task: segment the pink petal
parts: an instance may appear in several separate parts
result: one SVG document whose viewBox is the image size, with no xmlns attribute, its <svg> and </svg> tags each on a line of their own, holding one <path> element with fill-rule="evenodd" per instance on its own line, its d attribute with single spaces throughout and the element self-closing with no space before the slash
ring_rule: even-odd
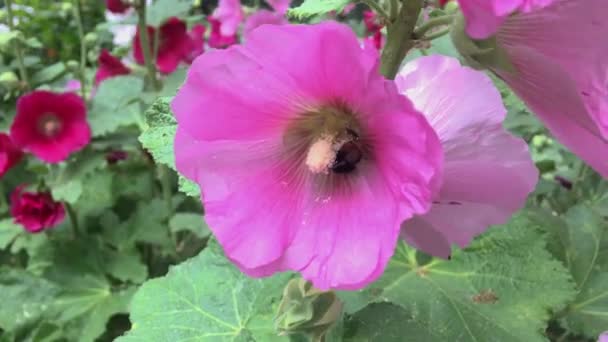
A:
<svg viewBox="0 0 608 342">
<path fill-rule="evenodd" d="M 421 232 L 429 227 L 443 235 L 449 244 L 468 245 L 472 238 L 492 225 L 505 223 L 513 213 L 523 207 L 527 196 L 534 189 L 538 174 L 524 141 L 509 134 L 501 127 L 506 113 L 500 95 L 493 85 L 491 80 L 482 73 L 460 66 L 456 60 L 438 55 L 418 59 L 406 65 L 396 81 L 401 91 L 413 101 L 416 108 L 425 113 L 431 124 L 437 132 L 444 148 L 445 158 L 443 183 L 430 212 L 412 221 L 406 221 L 402 227 L 407 241 L 430 253 L 445 257 L 449 249 L 444 240 L 427 238 L 431 232 Z"/>
<path fill-rule="evenodd" d="M 245 22 L 243 33 L 244 33 L 245 38 L 256 28 L 262 25 L 267 24 L 278 25 L 287 24 L 288 22 L 284 15 L 266 10 L 260 10 L 255 13 L 249 16 Z"/>
</svg>

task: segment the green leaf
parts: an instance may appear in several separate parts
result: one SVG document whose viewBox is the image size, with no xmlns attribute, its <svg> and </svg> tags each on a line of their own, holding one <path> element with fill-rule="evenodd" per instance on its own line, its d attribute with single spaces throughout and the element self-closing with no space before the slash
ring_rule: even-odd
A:
<svg viewBox="0 0 608 342">
<path fill-rule="evenodd" d="M 89 121 L 92 130 L 93 136 L 98 136 L 113 132 L 120 127 L 138 123 L 140 121 L 139 114 L 139 105 L 135 102 L 138 100 L 143 89 L 143 80 L 134 76 L 118 76 L 106 80 L 101 83 L 93 99 L 92 109 L 89 114 Z"/>
<path fill-rule="evenodd" d="M 428 333 L 439 337 L 432 340 L 443 341 L 545 341 L 544 332 L 550 316 L 548 312 L 560 309 L 575 296 L 568 273 L 558 261 L 554 260 L 546 249 L 543 236 L 525 216 L 520 215 L 509 224 L 494 228 L 477 240 L 465 251 L 456 250 L 449 261 L 434 259 L 429 261 L 412 248 L 403 243 L 399 245 L 393 258 L 381 279 L 364 291 L 358 293 L 359 297 L 366 296 L 371 301 L 389 302 L 399 305 L 411 314 L 411 319 L 422 327 L 428 327 Z M 346 309 L 358 309 L 361 298 L 355 298 L 357 302 Z"/>
<path fill-rule="evenodd" d="M 31 81 L 34 84 L 41 84 L 48 83 L 58 78 L 66 72 L 67 72 L 66 68 L 63 62 L 57 62 L 57 63 L 47 66 L 37 72 L 32 76 Z"/>
<path fill-rule="evenodd" d="M 139 253 L 135 250 L 126 251 L 128 250 L 117 251 L 111 250 L 105 250 L 105 268 L 108 273 L 117 279 L 125 282 L 129 281 L 135 283 L 142 283 L 147 279 L 148 275 L 147 267 L 141 260 Z"/>
<path fill-rule="evenodd" d="M 575 333 L 585 335 L 591 338 L 595 338 L 608 327 L 608 224 L 602 216 L 592 208 L 584 204 L 580 204 L 569 209 L 565 216 L 565 222 L 560 224 L 555 222 L 557 218 L 552 221 L 544 220 L 544 226 L 551 234 L 551 239 L 555 244 L 556 256 L 562 260 L 569 269 L 577 285 L 578 294 L 574 302 L 564 311 L 562 323 Z"/>
<path fill-rule="evenodd" d="M 431 328 L 413 319 L 413 315 L 405 310 L 401 307 L 390 303 L 375 303 L 368 306 L 354 315 L 346 322 L 345 327 L 346 332 L 343 340 L 353 342 L 357 341 L 400 342 L 404 341 L 404 336 L 407 336 L 407 341 L 443 341 L 441 336 L 432 334 Z"/>
<path fill-rule="evenodd" d="M 271 278 L 259 279 L 248 278 L 232 265 L 221 253 L 217 245 L 212 244 L 197 256 L 171 269 L 166 277 L 147 281 L 135 295 L 131 311 L 132 331 L 117 340 L 121 342 L 142 341 L 171 341 L 184 340 L 197 341 L 201 340 L 218 341 L 287 341 L 287 338 L 278 336 L 274 329 L 273 317 L 284 287 L 291 275 L 287 274 L 280 274 Z"/>
<path fill-rule="evenodd" d="M 23 232 L 23 228 L 19 225 L 14 223 L 12 218 L 7 218 L 0 221 L 0 250 L 4 249 L 12 242 L 13 242 L 18 235 Z"/>
<path fill-rule="evenodd" d="M 175 170 L 175 165 L 173 149 L 173 142 L 177 127 L 177 123 L 170 109 L 170 102 L 171 98 L 161 97 L 146 111 L 145 116 L 148 127 L 140 136 L 139 139 L 142 144 L 152 155 L 156 162 L 164 164 L 169 166 Z"/>
<path fill-rule="evenodd" d="M 192 6 L 192 0 L 158 0 L 153 3 L 147 10 L 147 24 L 151 26 L 157 27 L 161 25 L 168 19 L 175 16 L 179 17 L 185 14 L 189 11 Z"/>
<path fill-rule="evenodd" d="M 53 284 L 26 271 L 14 269 L 2 268 L 0 271 L 0 297 L 2 304 L 0 311 L 0 328 L 9 331 L 17 328 L 20 326 L 38 319 L 45 311 L 51 303 L 58 290 Z"/>
<path fill-rule="evenodd" d="M 345 6 L 349 4 L 352 0 L 305 0 L 299 7 L 293 8 L 288 11 L 288 15 L 295 18 L 300 19 L 305 19 L 312 16 L 323 14 L 333 11 L 339 12 L 343 10 Z"/>
<path fill-rule="evenodd" d="M 176 213 L 169 222 L 169 225 L 172 232 L 175 233 L 179 231 L 189 231 L 201 238 L 207 238 L 211 233 L 202 215 L 195 213 Z"/>
<path fill-rule="evenodd" d="M 62 165 L 57 177 L 49 184 L 52 192 L 53 198 L 60 201 L 65 201 L 71 204 L 76 203 L 83 192 L 83 182 L 87 176 L 100 169 L 106 164 L 104 157 L 98 153 L 80 153 L 77 158 L 69 163 Z M 89 188 L 92 185 L 87 183 Z"/>
<path fill-rule="evenodd" d="M 150 152 L 157 163 L 165 164 L 176 171 L 174 153 L 174 139 L 177 128 L 177 123 L 172 113 L 170 106 L 171 97 L 159 97 L 146 112 L 145 117 L 148 128 L 140 135 L 139 140 L 144 148 Z M 178 180 L 179 184 L 179 190 L 188 195 L 194 197 L 200 197 L 200 191 L 198 185 L 180 175 Z"/>
</svg>

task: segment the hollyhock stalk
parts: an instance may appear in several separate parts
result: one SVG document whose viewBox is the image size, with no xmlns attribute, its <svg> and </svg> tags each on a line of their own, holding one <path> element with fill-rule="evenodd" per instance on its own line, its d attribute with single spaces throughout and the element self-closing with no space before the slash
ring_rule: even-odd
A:
<svg viewBox="0 0 608 342">
<path fill-rule="evenodd" d="M 406 1 L 401 4 L 401 7 L 396 18 L 391 18 L 387 25 L 387 34 L 386 43 L 382 52 L 381 61 L 381 66 L 380 71 L 388 79 L 394 79 L 404 58 L 409 50 L 413 47 L 415 42 L 411 38 L 423 5 L 423 1 Z M 394 0 L 391 4 L 391 8 L 396 7 Z"/>
<path fill-rule="evenodd" d="M 154 90 L 160 90 L 160 85 L 156 77 L 156 69 L 152 57 L 152 53 L 150 50 L 150 38 L 148 34 L 147 24 L 146 19 L 146 12 L 147 5 L 145 1 L 142 1 L 137 7 L 138 19 L 138 23 L 140 44 L 143 54 L 144 59 L 144 63 L 146 67 L 148 75 L 149 83 Z M 156 31 L 157 32 L 161 31 L 158 28 Z"/>
<path fill-rule="evenodd" d="M 80 66 L 79 71 L 81 97 L 86 101 L 86 80 L 85 76 L 86 60 L 86 45 L 84 37 L 84 30 L 82 20 L 82 6 L 80 1 L 76 1 L 76 6 L 73 7 L 78 29 L 79 38 L 80 42 Z"/>
<path fill-rule="evenodd" d="M 23 50 L 21 44 L 20 40 L 16 40 L 12 43 L 14 44 L 15 52 L 16 57 L 19 69 L 21 80 L 24 83 L 26 91 L 30 89 L 28 76 L 26 67 L 25 67 Z M 7 15 L 7 24 L 11 32 L 15 30 L 13 18 L 12 7 L 12 0 L 6 0 L 5 4 Z"/>
</svg>

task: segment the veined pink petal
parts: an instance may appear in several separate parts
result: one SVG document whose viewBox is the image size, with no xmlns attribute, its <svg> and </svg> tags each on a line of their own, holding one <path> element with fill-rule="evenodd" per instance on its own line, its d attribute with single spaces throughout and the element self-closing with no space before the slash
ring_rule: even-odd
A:
<svg viewBox="0 0 608 342">
<path fill-rule="evenodd" d="M 429 253 L 446 258 L 450 253 L 450 245 L 455 244 L 464 247 L 470 243 L 471 239 L 492 225 L 505 223 L 513 213 L 524 206 L 526 198 L 536 185 L 538 174 L 524 141 L 509 134 L 502 126 L 506 113 L 501 97 L 489 78 L 482 73 L 461 66 L 456 59 L 438 56 L 429 56 L 407 63 L 396 79 L 399 89 L 414 102 L 415 107 L 425 114 L 441 140 L 445 155 L 443 182 L 440 190 L 436 196 L 431 211 L 403 224 L 403 234 L 408 242 Z"/>
<path fill-rule="evenodd" d="M 266 276 L 285 269 L 298 271 L 320 289 L 351 289 L 363 287 L 381 274 L 394 250 L 402 221 L 416 214 L 423 214 L 430 208 L 431 196 L 437 190 L 442 161 L 441 147 L 434 131 L 406 98 L 399 94 L 393 82 L 386 81 L 379 73 L 377 53 L 362 50 L 354 33 L 346 26 L 334 23 L 324 23 L 315 25 L 264 25 L 252 31 L 243 45 L 207 52 L 195 61 L 184 84 L 171 104 L 179 123 L 175 142 L 176 164 L 180 172 L 200 185 L 208 223 L 229 258 L 244 272 L 252 276 Z M 333 124 L 339 125 L 348 120 L 349 151 L 332 139 L 326 144 L 337 150 L 312 149 L 319 142 L 331 138 Z M 329 153 L 333 164 L 311 166 L 311 153 Z M 333 167 L 340 160 L 340 153 L 359 153 L 350 166 Z M 310 127 L 324 127 L 322 132 L 313 133 Z"/>
</svg>

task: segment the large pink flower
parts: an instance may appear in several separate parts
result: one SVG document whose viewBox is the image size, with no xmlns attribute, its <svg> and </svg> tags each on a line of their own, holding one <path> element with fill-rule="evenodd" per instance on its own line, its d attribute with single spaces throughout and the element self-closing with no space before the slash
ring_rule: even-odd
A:
<svg viewBox="0 0 608 342">
<path fill-rule="evenodd" d="M 336 288 L 349 289 L 359 288 L 379 277 L 393 253 L 402 221 L 430 209 L 432 192 L 437 190 L 442 161 L 441 147 L 436 135 L 423 116 L 414 109 L 410 101 L 399 94 L 394 83 L 386 80 L 378 73 L 378 53 L 362 50 L 352 30 L 344 25 L 328 22 L 315 25 L 264 25 L 253 31 L 244 45 L 208 52 L 195 61 L 184 84 L 171 104 L 179 123 L 175 142 L 176 164 L 180 172 L 200 185 L 208 223 L 230 259 L 250 276 L 265 276 L 281 270 L 296 270 L 320 289 Z"/>
<path fill-rule="evenodd" d="M 156 62 L 157 68 L 161 73 L 168 74 L 176 70 L 181 62 L 189 62 L 192 58 L 192 54 L 196 51 L 202 52 L 202 43 L 203 39 L 202 34 L 198 37 L 197 33 L 200 33 L 200 25 L 196 25 L 193 29 L 193 33 L 189 33 L 185 22 L 176 17 L 173 17 L 168 20 L 160 27 L 159 40 L 160 40 Z M 134 58 L 138 64 L 144 64 L 144 57 L 140 42 L 140 32 L 138 30 L 135 36 L 134 43 Z M 153 38 L 157 29 L 151 27 L 147 27 L 149 39 L 150 49 L 153 49 Z"/>
<path fill-rule="evenodd" d="M 61 94 L 48 91 L 34 91 L 20 97 L 17 102 L 17 113 L 9 132 L 15 145 L 31 153 L 40 159 L 49 163 L 57 163 L 63 161 L 72 153 L 81 149 L 89 143 L 91 135 L 90 128 L 86 119 L 86 106 L 82 98 L 73 93 L 67 93 Z"/>
<path fill-rule="evenodd" d="M 431 56 L 418 59 L 405 65 L 396 78 L 396 82 L 400 91 L 411 99 L 417 109 L 424 113 L 439 136 L 445 155 L 442 187 L 435 197 L 431 211 L 404 223 L 403 233 L 407 241 L 428 253 L 442 257 L 449 257 L 452 243 L 464 247 L 470 243 L 471 239 L 492 225 L 505 223 L 513 213 L 523 207 L 529 193 L 533 191 L 538 178 L 538 173 L 528 151 L 527 145 L 524 141 L 509 134 L 502 126 L 506 113 L 501 96 L 487 76 L 480 72 L 461 66 L 457 59 L 439 56 Z"/>
<path fill-rule="evenodd" d="M 131 70 L 126 66 L 125 66 L 120 59 L 110 54 L 106 49 L 102 49 L 102 50 L 98 58 L 98 69 L 95 75 L 95 85 L 99 85 L 103 80 L 113 77 L 121 75 L 125 75 L 130 74 Z"/>
<path fill-rule="evenodd" d="M 466 19 L 466 25 L 467 33 L 472 37 L 476 39 L 482 39 L 487 38 L 495 33 L 508 16 L 515 12 L 530 12 L 544 7 L 549 5 L 556 0 L 458 0 L 462 11 Z M 576 2 L 581 0 L 572 0 Z"/>
<path fill-rule="evenodd" d="M 504 21 L 493 39 L 472 44 L 481 44 L 482 51 L 488 51 L 472 57 L 501 77 L 541 120 L 558 140 L 604 176 L 608 177 L 608 95 L 608 44 L 604 43 L 608 34 L 608 2 L 601 0 L 561 0 L 541 10 L 513 15 Z"/>
<path fill-rule="evenodd" d="M 0 178 L 10 169 L 22 159 L 23 153 L 13 142 L 10 136 L 4 133 L 0 133 Z"/>
<path fill-rule="evenodd" d="M 219 0 L 218 6 L 213 13 L 213 18 L 217 20 L 221 23 L 220 27 L 220 31 L 223 36 L 230 36 L 235 35 L 241 22 L 243 21 L 244 15 L 240 1 L 241 0 Z"/>
</svg>

